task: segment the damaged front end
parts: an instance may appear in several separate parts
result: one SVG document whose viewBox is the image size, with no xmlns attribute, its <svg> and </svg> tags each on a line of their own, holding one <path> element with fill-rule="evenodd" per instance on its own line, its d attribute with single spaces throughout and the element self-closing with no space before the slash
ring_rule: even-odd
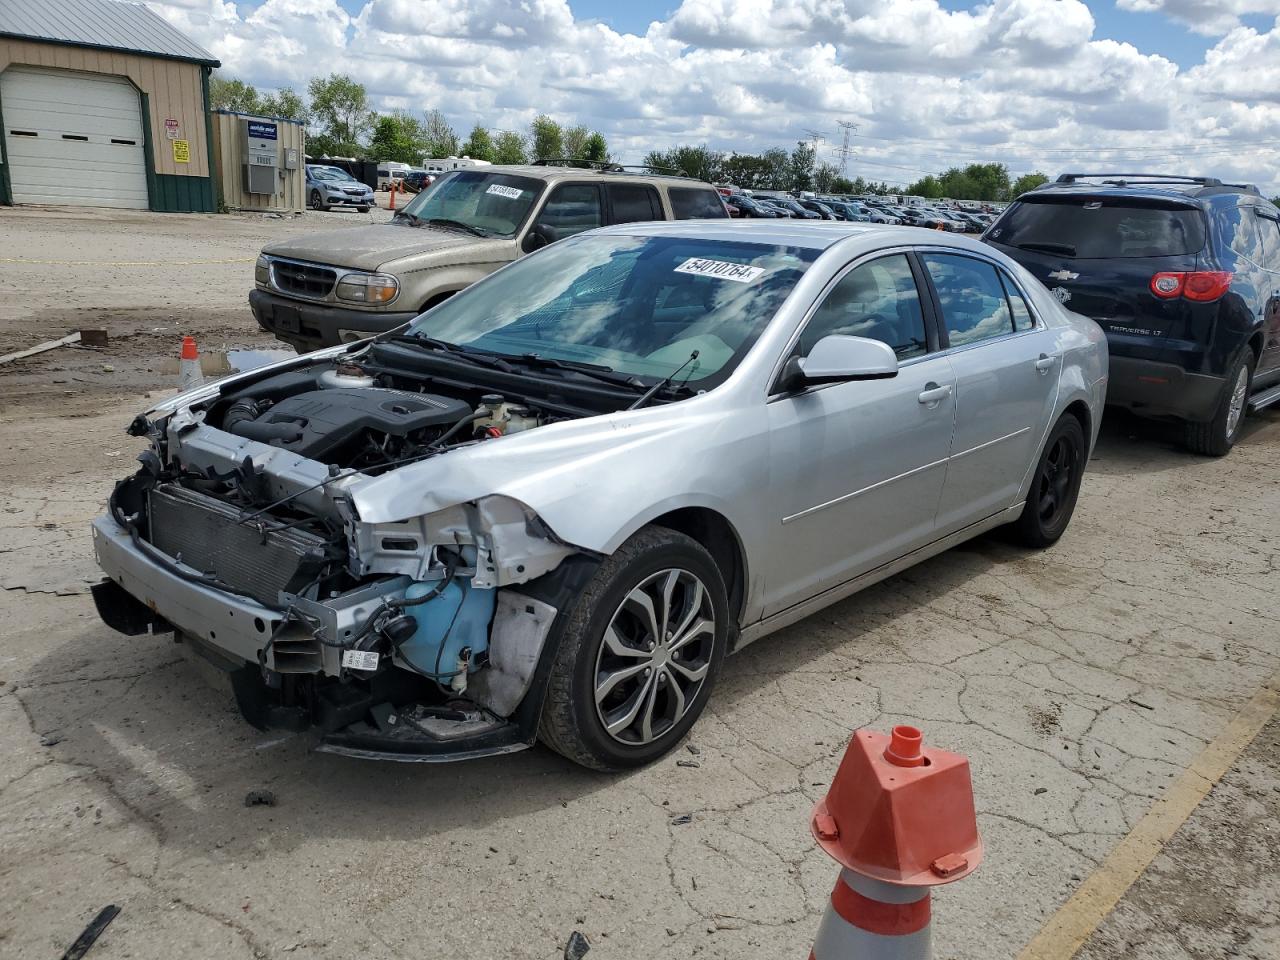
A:
<svg viewBox="0 0 1280 960">
<path fill-rule="evenodd" d="M 506 435 L 573 416 L 571 411 L 511 403 L 454 382 L 446 394 L 423 378 L 408 378 L 343 359 L 322 359 L 200 394 L 194 401 L 137 421 L 131 430 L 152 440 L 137 473 L 118 484 L 93 531 L 96 560 L 109 578 L 93 590 L 96 604 L 107 625 L 130 634 L 176 630 L 177 638 L 227 674 L 244 717 L 260 728 L 317 729 L 323 751 L 407 760 L 450 760 L 518 750 L 533 742 L 560 620 L 599 562 L 592 553 L 560 541 L 531 508 L 510 497 L 489 494 L 418 516 L 365 523 L 357 507 L 362 486 L 397 469 L 469 444 L 500 443 Z"/>
</svg>

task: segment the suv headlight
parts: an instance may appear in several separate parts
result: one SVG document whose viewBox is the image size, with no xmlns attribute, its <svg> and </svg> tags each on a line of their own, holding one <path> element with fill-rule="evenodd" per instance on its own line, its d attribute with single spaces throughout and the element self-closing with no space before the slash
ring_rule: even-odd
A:
<svg viewBox="0 0 1280 960">
<path fill-rule="evenodd" d="M 381 274 L 348 274 L 341 279 L 336 288 L 338 298 L 350 301 L 374 304 L 386 304 L 392 302 L 398 294 L 399 284 L 393 276 Z"/>
<path fill-rule="evenodd" d="M 265 286 L 269 285 L 270 269 L 270 259 L 264 255 L 260 254 L 256 260 L 255 269 L 255 283 Z"/>
</svg>

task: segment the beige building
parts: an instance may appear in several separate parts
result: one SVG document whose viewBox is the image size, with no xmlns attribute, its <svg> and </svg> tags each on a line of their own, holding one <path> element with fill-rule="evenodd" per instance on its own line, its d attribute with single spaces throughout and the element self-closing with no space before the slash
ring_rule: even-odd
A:
<svg viewBox="0 0 1280 960">
<path fill-rule="evenodd" d="M 212 115 L 214 172 L 222 203 L 227 209 L 301 213 L 306 202 L 305 163 L 305 131 L 302 124 L 292 120 L 216 110 Z"/>
<path fill-rule="evenodd" d="M 0 203 L 52 203 L 174 211 L 214 211 L 216 207 L 208 80 L 217 60 L 143 5 L 115 0 L 0 0 Z"/>
</svg>

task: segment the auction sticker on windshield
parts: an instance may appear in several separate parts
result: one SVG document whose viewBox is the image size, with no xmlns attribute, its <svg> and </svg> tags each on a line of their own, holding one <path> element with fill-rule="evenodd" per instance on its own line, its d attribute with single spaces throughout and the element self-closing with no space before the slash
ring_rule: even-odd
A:
<svg viewBox="0 0 1280 960">
<path fill-rule="evenodd" d="M 487 194 L 496 195 L 508 199 L 516 200 L 522 196 L 524 191 L 522 189 L 496 183 L 489 186 L 485 191 Z"/>
<path fill-rule="evenodd" d="M 695 257 L 688 259 L 675 269 L 676 272 L 726 279 L 742 283 L 752 283 L 765 272 L 764 268 L 729 262 Z"/>
</svg>

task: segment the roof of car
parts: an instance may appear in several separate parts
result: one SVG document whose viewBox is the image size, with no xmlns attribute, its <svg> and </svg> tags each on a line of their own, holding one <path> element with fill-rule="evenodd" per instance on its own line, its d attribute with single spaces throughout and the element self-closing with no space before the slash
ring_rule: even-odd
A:
<svg viewBox="0 0 1280 960">
<path fill-rule="evenodd" d="M 637 222 L 596 229 L 591 233 L 686 238 L 719 241 L 753 242 L 823 251 L 846 238 L 861 237 L 882 241 L 876 246 L 920 245 L 951 246 L 979 250 L 990 255 L 991 248 L 958 234 L 941 232 L 924 228 L 838 221 L 808 220 L 740 220 L 720 219 Z"/>
<path fill-rule="evenodd" d="M 1257 187 L 1251 184 L 1233 184 L 1207 177 L 1183 177 L 1167 175 L 1135 174 L 1063 174 L 1056 180 L 1042 185 L 1028 192 L 1034 194 L 1085 195 L 1126 197 L 1143 196 L 1187 201 L 1226 194 L 1260 195 Z"/>
<path fill-rule="evenodd" d="M 476 168 L 459 168 L 463 172 L 503 173 L 549 180 L 570 178 L 580 180 L 616 181 L 621 179 L 651 182 L 662 182 L 674 187 L 695 187 L 715 190 L 710 183 L 692 178 L 670 175 L 646 173 L 640 171 L 584 168 L 569 166 L 534 164 L 519 165 L 495 165 Z"/>
</svg>

